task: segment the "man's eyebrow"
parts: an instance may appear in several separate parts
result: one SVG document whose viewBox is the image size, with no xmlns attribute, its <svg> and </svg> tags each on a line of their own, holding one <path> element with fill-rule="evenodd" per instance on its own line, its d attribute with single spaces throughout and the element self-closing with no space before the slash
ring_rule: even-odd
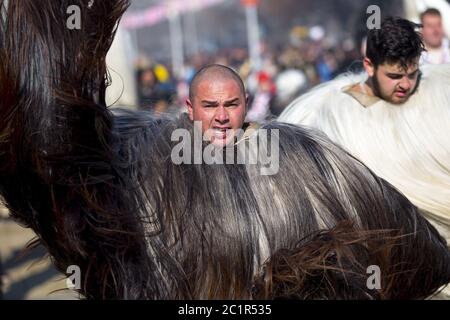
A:
<svg viewBox="0 0 450 320">
<path fill-rule="evenodd" d="M 210 104 L 208 105 L 218 104 L 218 103 L 217 101 L 203 100 L 200 102 L 203 104 Z"/>
<path fill-rule="evenodd" d="M 231 104 L 236 103 L 240 101 L 239 97 L 236 97 L 236 98 L 226 101 L 225 104 Z"/>
<path fill-rule="evenodd" d="M 409 73 L 402 73 L 388 72 L 387 75 L 390 76 L 402 76 L 406 75 L 410 76 L 415 74 L 416 73 L 420 71 L 420 69 L 416 69 L 416 70 L 408 74 Z"/>
</svg>

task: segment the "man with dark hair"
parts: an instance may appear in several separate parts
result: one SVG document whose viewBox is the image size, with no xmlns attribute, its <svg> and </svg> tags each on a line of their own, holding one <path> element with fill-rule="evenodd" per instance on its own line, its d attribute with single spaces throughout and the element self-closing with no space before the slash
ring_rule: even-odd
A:
<svg viewBox="0 0 450 320">
<path fill-rule="evenodd" d="M 450 65 L 424 65 L 419 70 L 419 62 L 424 49 L 420 34 L 416 30 L 418 26 L 411 22 L 398 18 L 388 18 L 381 24 L 381 29 L 368 31 L 367 53 L 364 62 L 365 74 L 348 74 L 315 89 L 294 101 L 279 117 L 279 121 L 312 126 L 323 131 L 335 142 L 339 143 L 362 161 L 377 174 L 391 183 L 406 195 L 438 229 L 448 242 L 450 238 L 450 144 L 449 136 L 450 120 Z"/>
<path fill-rule="evenodd" d="M 356 86 L 352 87 L 348 92 L 352 94 L 364 92 L 368 92 L 370 96 L 374 96 L 395 104 L 400 104 L 406 102 L 413 93 L 419 81 L 419 58 L 424 50 L 424 46 L 419 35 L 416 30 L 418 26 L 411 22 L 400 18 L 389 18 L 384 21 L 381 29 L 374 29 L 369 31 L 367 39 L 367 45 L 366 56 L 363 61 L 364 67 L 369 77 L 368 81 L 364 84 L 364 87 Z"/>
<path fill-rule="evenodd" d="M 423 60 L 425 63 L 440 64 L 450 63 L 450 42 L 445 36 L 442 19 L 442 16 L 439 10 L 433 8 L 429 8 L 421 14 L 421 22 L 423 26 L 422 32 L 423 34 L 423 38 L 427 51 L 423 55 Z"/>
</svg>

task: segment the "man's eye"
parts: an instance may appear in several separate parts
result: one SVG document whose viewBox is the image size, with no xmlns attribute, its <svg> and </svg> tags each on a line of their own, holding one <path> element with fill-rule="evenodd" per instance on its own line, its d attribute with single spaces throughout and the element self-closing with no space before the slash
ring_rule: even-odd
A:
<svg viewBox="0 0 450 320">
<path fill-rule="evenodd" d="M 398 80 L 402 78 L 401 76 L 391 75 L 390 74 L 389 78 L 394 80 Z"/>
</svg>

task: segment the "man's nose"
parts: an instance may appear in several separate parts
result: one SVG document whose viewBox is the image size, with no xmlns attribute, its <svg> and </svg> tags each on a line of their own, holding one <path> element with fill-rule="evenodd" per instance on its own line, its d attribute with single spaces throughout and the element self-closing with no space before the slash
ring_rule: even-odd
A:
<svg viewBox="0 0 450 320">
<path fill-rule="evenodd" d="M 222 106 L 219 106 L 217 109 L 216 116 L 217 117 L 215 117 L 218 122 L 223 123 L 227 122 L 229 119 L 228 113 L 226 109 Z"/>
<path fill-rule="evenodd" d="M 412 85 L 411 80 L 409 78 L 405 77 L 401 80 L 401 81 L 399 85 L 402 90 L 406 91 L 410 90 L 410 89 Z"/>
</svg>

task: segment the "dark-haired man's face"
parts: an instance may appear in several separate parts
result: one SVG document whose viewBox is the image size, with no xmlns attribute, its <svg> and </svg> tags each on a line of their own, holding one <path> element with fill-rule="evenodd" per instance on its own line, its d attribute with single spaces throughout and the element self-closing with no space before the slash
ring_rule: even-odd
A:
<svg viewBox="0 0 450 320">
<path fill-rule="evenodd" d="M 201 121 L 202 125 L 202 131 L 207 137 L 210 142 L 218 146 L 224 146 L 233 142 L 236 135 L 243 126 L 246 115 L 246 96 L 236 81 L 232 79 L 219 79 L 215 80 L 205 79 L 198 83 L 193 101 L 187 100 L 189 116 L 192 121 Z"/>
<path fill-rule="evenodd" d="M 372 81 L 373 90 L 375 95 L 384 100 L 393 104 L 402 104 L 406 102 L 416 90 L 419 82 L 420 71 L 418 62 L 420 58 L 417 58 L 417 62 L 410 64 L 407 69 L 403 68 L 400 64 L 395 64 L 385 63 L 375 67 L 372 65 L 366 65 L 366 69 Z"/>
</svg>

